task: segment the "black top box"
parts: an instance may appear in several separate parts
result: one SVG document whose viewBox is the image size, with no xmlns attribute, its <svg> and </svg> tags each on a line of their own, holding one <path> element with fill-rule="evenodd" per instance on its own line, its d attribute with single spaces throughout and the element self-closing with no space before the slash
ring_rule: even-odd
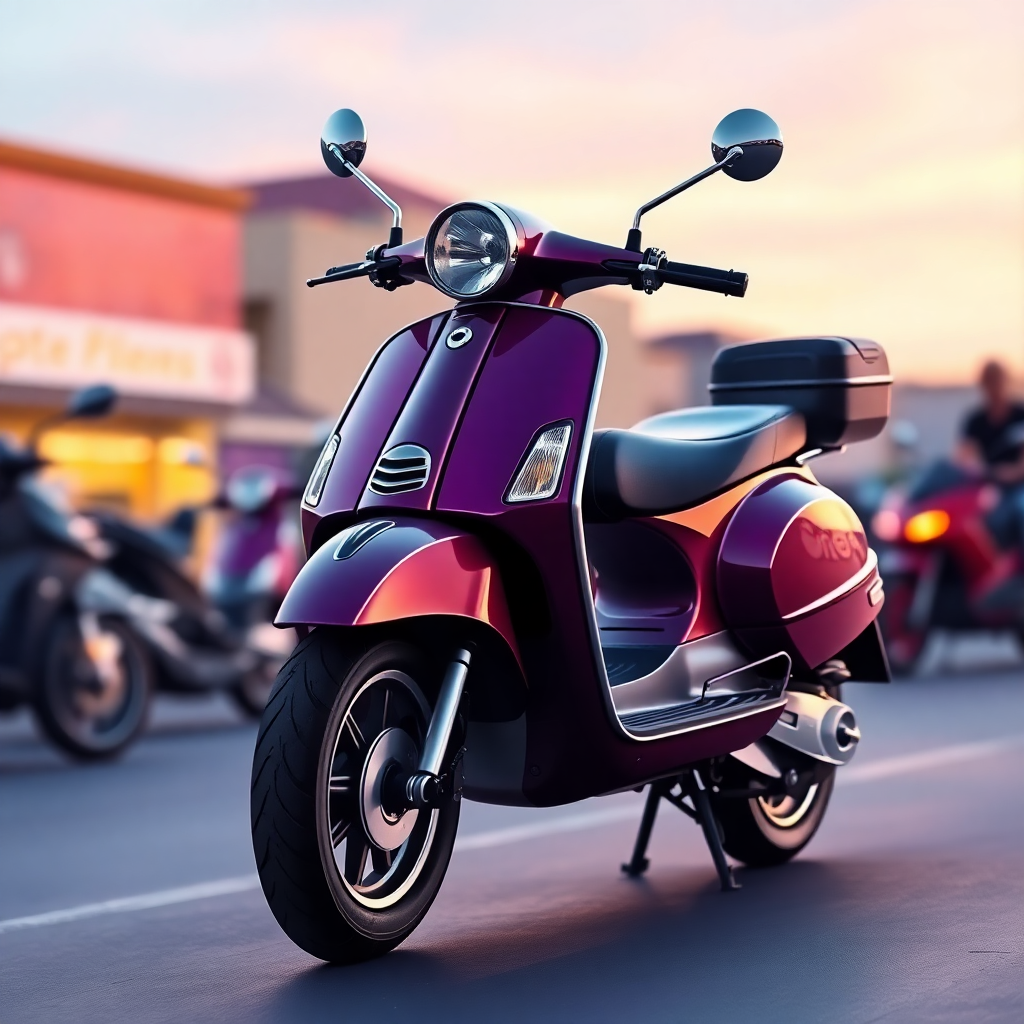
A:
<svg viewBox="0 0 1024 1024">
<path fill-rule="evenodd" d="M 720 350 L 713 361 L 709 388 L 713 405 L 787 405 L 801 413 L 806 420 L 808 447 L 829 449 L 875 437 L 882 431 L 889 417 L 892 379 L 883 347 L 869 340 L 837 337 L 807 337 L 756 342 L 730 346 Z"/>
</svg>

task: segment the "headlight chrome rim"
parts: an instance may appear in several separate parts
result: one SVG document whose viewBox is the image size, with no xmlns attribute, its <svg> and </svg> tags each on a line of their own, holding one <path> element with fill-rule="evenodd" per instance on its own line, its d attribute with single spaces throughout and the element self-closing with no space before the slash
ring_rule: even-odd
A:
<svg viewBox="0 0 1024 1024">
<path fill-rule="evenodd" d="M 424 249 L 426 268 L 431 281 L 436 288 L 444 294 L 457 300 L 475 300 L 485 297 L 507 284 L 515 270 L 521 242 L 518 230 L 512 219 L 500 206 L 486 201 L 463 201 L 443 209 L 436 217 L 427 232 Z M 433 253 L 440 227 L 452 216 L 461 210 L 483 210 L 495 216 L 503 228 L 508 246 L 509 255 L 501 275 L 485 290 L 474 292 L 460 292 L 446 285 L 436 270 Z"/>
</svg>

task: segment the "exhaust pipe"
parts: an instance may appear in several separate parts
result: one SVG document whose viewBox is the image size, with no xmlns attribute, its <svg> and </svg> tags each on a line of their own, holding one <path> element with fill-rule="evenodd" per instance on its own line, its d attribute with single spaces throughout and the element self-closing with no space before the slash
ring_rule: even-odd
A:
<svg viewBox="0 0 1024 1024">
<path fill-rule="evenodd" d="M 850 707 L 832 698 L 799 691 L 788 691 L 786 709 L 768 734 L 772 738 L 821 761 L 842 766 L 851 760 L 861 737 L 854 713 Z"/>
</svg>

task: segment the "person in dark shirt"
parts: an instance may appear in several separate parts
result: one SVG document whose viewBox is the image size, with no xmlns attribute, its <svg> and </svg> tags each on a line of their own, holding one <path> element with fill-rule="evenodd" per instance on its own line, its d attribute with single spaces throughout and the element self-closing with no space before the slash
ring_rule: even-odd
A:
<svg viewBox="0 0 1024 1024">
<path fill-rule="evenodd" d="M 998 539 L 1005 544 L 1024 543 L 1024 404 L 1012 398 L 1010 373 L 1002 362 L 990 360 L 983 367 L 979 381 L 983 401 L 980 407 L 968 415 L 963 424 L 955 461 L 966 469 L 985 475 L 1001 487 L 1002 499 L 990 516 L 989 523 Z"/>
</svg>

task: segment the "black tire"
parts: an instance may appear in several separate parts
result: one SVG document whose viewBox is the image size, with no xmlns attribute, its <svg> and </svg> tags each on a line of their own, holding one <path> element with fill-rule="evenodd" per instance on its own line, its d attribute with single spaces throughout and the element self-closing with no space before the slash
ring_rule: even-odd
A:
<svg viewBox="0 0 1024 1024">
<path fill-rule="evenodd" d="M 33 705 L 37 720 L 45 734 L 60 748 L 80 760 L 99 760 L 117 757 L 138 736 L 146 724 L 153 687 L 152 666 L 144 645 L 126 624 L 116 619 L 101 619 L 98 624 L 110 661 L 109 675 L 105 679 L 89 656 L 77 617 L 68 612 L 57 617 L 45 641 L 39 674 L 33 694 Z"/>
<path fill-rule="evenodd" d="M 713 806 L 723 834 L 723 847 L 729 855 L 750 867 L 768 867 L 785 863 L 803 849 L 812 838 L 820 825 L 828 805 L 834 785 L 834 768 L 816 782 L 809 772 L 806 784 L 795 793 L 783 797 L 744 799 L 713 799 Z"/>
<path fill-rule="evenodd" d="M 283 930 L 298 946 L 322 960 L 346 965 L 382 955 L 405 939 L 423 918 L 441 886 L 455 842 L 461 803 L 449 797 L 437 811 L 405 811 L 394 826 L 411 829 L 405 843 L 386 854 L 369 840 L 363 803 L 371 756 L 385 736 L 404 732 L 420 751 L 440 671 L 408 644 L 391 640 L 368 648 L 340 632 L 320 627 L 300 643 L 280 673 L 263 718 L 254 756 L 251 792 L 251 816 L 254 851 L 262 887 L 270 907 Z"/>
</svg>

